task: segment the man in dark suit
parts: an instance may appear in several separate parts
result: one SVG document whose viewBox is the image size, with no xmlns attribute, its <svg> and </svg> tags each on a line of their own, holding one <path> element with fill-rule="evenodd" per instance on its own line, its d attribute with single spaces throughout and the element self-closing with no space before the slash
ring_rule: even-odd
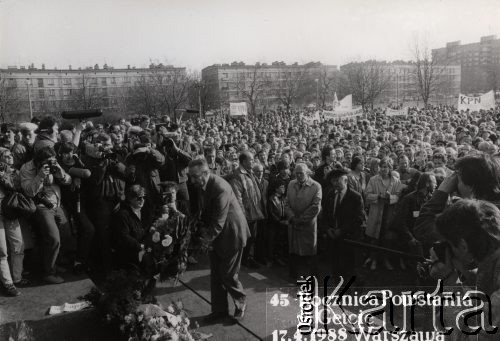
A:
<svg viewBox="0 0 500 341">
<path fill-rule="evenodd" d="M 359 240 L 362 235 L 365 222 L 365 216 L 363 202 L 361 195 L 347 186 L 347 176 L 348 172 L 344 169 L 334 169 L 328 175 L 327 180 L 331 187 L 330 191 L 325 196 L 322 209 L 325 219 L 329 224 L 326 233 L 328 237 L 332 252 L 332 272 L 334 276 L 343 275 L 348 280 L 351 276 L 355 275 L 355 270 L 359 263 L 359 250 L 351 246 L 344 243 L 342 239 L 348 239 Z"/>
<path fill-rule="evenodd" d="M 228 308 L 227 293 L 231 295 L 235 304 L 234 318 L 238 320 L 243 318 L 246 307 L 246 296 L 241 283 L 238 279 L 243 250 L 250 235 L 249 228 L 244 214 L 229 183 L 217 175 L 211 174 L 207 162 L 203 159 L 194 159 L 189 164 L 189 174 L 191 181 L 196 188 L 192 200 L 191 212 L 198 216 L 201 223 L 202 247 L 210 249 L 211 273 L 211 289 L 212 311 L 210 319 L 218 319 L 228 316 Z"/>
</svg>

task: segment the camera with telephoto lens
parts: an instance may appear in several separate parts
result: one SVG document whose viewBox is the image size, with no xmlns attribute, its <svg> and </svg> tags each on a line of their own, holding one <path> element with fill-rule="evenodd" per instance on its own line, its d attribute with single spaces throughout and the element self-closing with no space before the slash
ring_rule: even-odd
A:
<svg viewBox="0 0 500 341">
<path fill-rule="evenodd" d="M 446 261 L 446 256 L 447 250 L 450 247 L 448 243 L 443 241 L 440 241 L 433 243 L 432 248 L 438 259 L 435 261 L 428 260 L 421 262 L 417 262 L 417 273 L 420 286 L 421 285 L 430 285 L 434 283 L 434 279 L 431 276 L 431 271 L 432 267 L 436 262 L 445 263 Z"/>
<path fill-rule="evenodd" d="M 99 147 L 98 151 L 102 153 L 102 157 L 111 160 L 115 160 L 117 157 L 117 153 L 112 149 L 108 149 L 101 147 Z"/>
<path fill-rule="evenodd" d="M 55 174 L 59 169 L 58 164 L 56 160 L 49 160 L 44 164 L 49 167 L 50 171 L 51 174 Z"/>
</svg>

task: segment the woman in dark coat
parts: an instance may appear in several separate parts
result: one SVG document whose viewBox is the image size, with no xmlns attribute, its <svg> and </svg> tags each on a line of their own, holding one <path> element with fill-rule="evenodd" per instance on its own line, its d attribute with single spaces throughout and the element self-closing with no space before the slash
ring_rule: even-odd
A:
<svg viewBox="0 0 500 341">
<path fill-rule="evenodd" d="M 143 225 L 141 209 L 144 205 L 145 199 L 145 189 L 139 185 L 131 185 L 126 192 L 126 200 L 121 206 L 120 210 L 117 212 L 112 220 L 111 239 L 111 243 L 115 253 L 114 256 L 115 264 L 118 268 L 127 269 L 136 266 L 138 267 L 144 255 L 144 249 L 143 240 L 146 234 L 146 231 Z"/>
</svg>

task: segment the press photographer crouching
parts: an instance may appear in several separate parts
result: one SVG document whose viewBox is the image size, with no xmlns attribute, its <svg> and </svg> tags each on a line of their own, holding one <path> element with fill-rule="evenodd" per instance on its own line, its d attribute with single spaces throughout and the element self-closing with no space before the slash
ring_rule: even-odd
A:
<svg viewBox="0 0 500 341">
<path fill-rule="evenodd" d="M 444 179 L 437 189 L 433 194 L 431 199 L 424 204 L 415 223 L 414 236 L 418 240 L 423 244 L 424 252 L 430 248 L 432 244 L 440 240 L 435 228 L 435 217 L 440 214 L 455 196 L 462 198 L 471 198 L 489 201 L 500 207 L 500 158 L 484 154 L 477 154 L 468 156 L 458 159 L 455 165 L 456 171 L 452 174 Z"/>
<path fill-rule="evenodd" d="M 437 217 L 436 222 L 437 231 L 444 241 L 434 247 L 431 251 L 431 257 L 434 261 L 431 271 L 431 277 L 442 279 L 445 284 L 455 284 L 459 278 L 465 284 L 476 285 L 478 290 L 484 292 L 491 300 L 492 321 L 494 326 L 500 326 L 500 210 L 492 203 L 483 200 L 463 199 L 446 208 L 442 214 Z M 478 340 L 496 340 L 499 336 L 480 333 Z"/>
<path fill-rule="evenodd" d="M 61 192 L 59 184 L 66 185 L 71 183 L 71 176 L 64 171 L 58 163 L 56 159 L 56 154 L 54 150 L 51 146 L 45 146 L 35 151 L 34 159 L 23 165 L 20 171 L 21 186 L 25 194 L 34 200 L 37 207 L 34 218 L 41 240 L 43 280 L 48 283 L 53 284 L 58 284 L 64 282 L 62 278 L 56 274 L 56 261 L 58 257 L 61 243 L 60 238 L 59 226 L 67 223 L 67 219 L 63 209 L 61 207 Z"/>
</svg>

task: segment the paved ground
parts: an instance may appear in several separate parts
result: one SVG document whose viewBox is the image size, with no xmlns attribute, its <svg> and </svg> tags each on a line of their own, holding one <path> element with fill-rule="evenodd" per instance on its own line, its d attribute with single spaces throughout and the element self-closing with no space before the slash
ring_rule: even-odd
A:
<svg viewBox="0 0 500 341">
<path fill-rule="evenodd" d="M 65 278 L 67 282 L 60 285 L 39 285 L 22 289 L 22 296 L 14 298 L 0 297 L 0 340 L 4 340 L 14 321 L 27 320 L 32 327 L 37 340 L 104 340 L 112 338 L 107 331 L 99 327 L 99 322 L 92 310 L 52 317 L 46 317 L 47 310 L 52 305 L 60 305 L 66 302 L 77 302 L 77 297 L 88 292 L 94 284 L 84 276 L 76 277 L 68 274 Z M 292 293 L 296 285 L 287 279 L 288 270 L 282 267 L 262 268 L 255 270 L 243 268 L 239 276 L 248 294 L 248 308 L 244 321 L 239 325 L 228 321 L 211 325 L 200 325 L 199 331 L 213 334 L 212 340 L 272 340 L 273 329 L 284 329 L 292 333 L 296 325 L 296 297 L 290 297 L 291 303 L 290 307 L 273 306 L 270 301 L 274 293 Z M 193 323 L 201 321 L 202 317 L 210 313 L 210 294 L 208 261 L 201 258 L 199 264 L 190 268 L 183 277 L 182 283 L 173 288 L 171 282 L 157 284 L 156 295 L 160 303 L 167 305 L 178 299 L 182 300 L 185 308 L 190 312 Z M 365 285 L 371 286 L 400 285 L 412 286 L 414 279 L 408 272 L 379 270 L 375 272 L 359 269 Z M 327 267 L 320 263 L 321 272 L 325 275 Z"/>
</svg>

